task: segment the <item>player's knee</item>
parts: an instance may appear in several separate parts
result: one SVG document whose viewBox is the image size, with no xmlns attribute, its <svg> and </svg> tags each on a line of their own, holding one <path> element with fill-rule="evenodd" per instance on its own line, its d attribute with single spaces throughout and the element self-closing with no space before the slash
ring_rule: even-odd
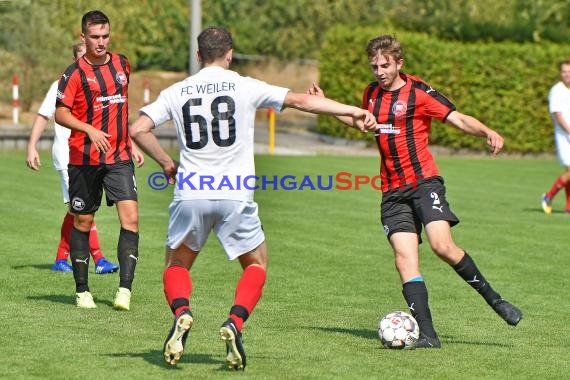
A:
<svg viewBox="0 0 570 380">
<path fill-rule="evenodd" d="M 87 232 L 91 230 L 94 218 L 92 214 L 83 215 L 79 214 L 75 214 L 74 221 L 74 227 L 79 230 L 85 232 Z"/>
<path fill-rule="evenodd" d="M 443 241 L 445 242 L 434 242 L 430 244 L 431 248 L 435 254 L 443 260 L 448 262 L 453 261 L 454 257 L 456 257 L 460 250 L 456 245 L 451 242 Z"/>
</svg>

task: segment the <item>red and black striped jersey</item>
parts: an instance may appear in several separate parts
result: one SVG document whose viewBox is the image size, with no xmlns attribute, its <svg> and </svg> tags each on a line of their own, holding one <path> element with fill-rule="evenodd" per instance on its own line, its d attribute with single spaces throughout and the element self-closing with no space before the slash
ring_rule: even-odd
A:
<svg viewBox="0 0 570 380">
<path fill-rule="evenodd" d="M 110 58 L 107 63 L 100 65 L 92 65 L 83 56 L 67 68 L 59 81 L 56 105 L 69 108 L 75 118 L 111 135 L 108 139 L 112 148 L 103 154 L 98 152 L 86 133 L 73 130 L 69 139 L 70 157 L 70 165 L 91 165 L 110 164 L 131 159 L 131 144 L 128 132 L 128 87 L 130 72 L 130 65 L 128 60 L 124 55 L 110 53 Z"/>
<path fill-rule="evenodd" d="M 401 73 L 399 74 L 407 83 L 400 89 L 393 91 L 382 90 L 378 82 L 370 83 L 364 90 L 362 108 L 367 109 L 375 116 L 378 124 L 375 137 L 381 157 L 380 163 L 381 187 L 383 192 L 399 188 L 409 184 L 415 184 L 418 179 L 427 178 L 439 175 L 439 171 L 433 157 L 428 149 L 428 141 L 433 117 L 443 122 L 455 108 L 454 104 L 427 84 L 420 78 Z"/>
</svg>

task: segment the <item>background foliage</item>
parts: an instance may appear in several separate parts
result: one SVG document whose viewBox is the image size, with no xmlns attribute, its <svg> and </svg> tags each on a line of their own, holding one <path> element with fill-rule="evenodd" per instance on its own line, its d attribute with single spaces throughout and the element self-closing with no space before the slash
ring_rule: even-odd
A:
<svg viewBox="0 0 570 380">
<path fill-rule="evenodd" d="M 521 141 L 510 145 L 509 150 L 540 151 L 550 148 L 521 142 L 524 137 L 542 138 L 549 125 L 544 109 L 547 88 L 556 80 L 555 63 L 568 54 L 554 43 L 565 44 L 570 38 L 570 2 L 554 0 L 427 0 L 419 2 L 414 0 L 293 0 L 286 2 L 279 0 L 217 1 L 202 1 L 202 26 L 223 25 L 233 32 L 235 40 L 235 52 L 239 55 L 269 57 L 281 59 L 320 59 L 324 70 L 329 64 L 322 60 L 339 52 L 325 39 L 329 30 L 343 26 L 348 30 L 369 25 L 369 29 L 360 29 L 366 36 L 345 37 L 350 46 L 337 45 L 343 49 L 341 65 L 345 70 L 334 75 L 355 75 L 349 82 L 338 85 L 347 93 L 360 92 L 362 88 L 349 85 L 371 77 L 362 71 L 362 42 L 384 30 L 396 30 L 408 39 L 408 67 L 435 85 L 439 86 L 467 112 L 472 111 L 499 128 L 508 124 L 507 133 L 521 137 Z M 32 100 L 41 100 L 50 83 L 55 79 L 53 73 L 62 72 L 71 60 L 70 46 L 80 35 L 80 16 L 88 10 L 101 9 L 110 17 L 112 26 L 112 50 L 127 54 L 134 70 L 151 69 L 186 71 L 188 67 L 190 0 L 19 0 L 0 2 L 0 88 L 10 88 L 11 77 L 17 72 L 21 80 L 21 102 L 23 110 L 29 110 Z M 436 131 L 436 142 L 462 146 L 454 134 L 439 136 Z M 517 101 L 505 100 L 504 95 L 514 94 L 518 85 L 522 91 Z M 10 91 L 1 91 L 0 102 L 10 102 Z M 425 33 L 415 42 L 417 38 L 403 32 Z M 438 48 L 430 51 L 423 48 L 425 43 Z M 324 44 L 330 50 L 320 51 Z M 452 54 L 458 49 L 465 53 Z"/>
<path fill-rule="evenodd" d="M 320 64 L 321 85 L 327 96 L 351 104 L 360 105 L 364 88 L 374 79 L 369 67 L 364 47 L 369 39 L 379 34 L 395 34 L 404 46 L 405 64 L 404 71 L 421 77 L 436 89 L 451 99 L 460 111 L 475 116 L 483 122 L 503 134 L 507 142 L 504 150 L 514 152 L 542 152 L 552 150 L 552 127 L 548 112 L 547 97 L 549 89 L 558 77 L 557 61 L 566 54 L 564 46 L 550 43 L 535 44 L 531 43 L 519 44 L 510 42 L 496 43 L 465 43 L 437 40 L 425 34 L 398 31 L 391 28 L 366 27 L 358 28 L 340 27 L 331 30 L 322 46 Z M 483 149 L 486 141 L 472 137 L 439 122 L 433 122 L 431 143 L 458 149 L 462 148 Z M 320 117 L 317 128 L 322 133 L 351 138 L 363 138 L 359 131 L 347 128 L 335 119 L 328 117 Z"/>
</svg>

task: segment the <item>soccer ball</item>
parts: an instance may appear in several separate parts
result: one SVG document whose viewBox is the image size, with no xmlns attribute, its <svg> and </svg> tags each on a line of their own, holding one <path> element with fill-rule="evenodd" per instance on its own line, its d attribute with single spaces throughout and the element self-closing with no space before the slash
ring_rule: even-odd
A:
<svg viewBox="0 0 570 380">
<path fill-rule="evenodd" d="M 419 337 L 419 327 L 417 321 L 410 315 L 402 311 L 394 311 L 380 319 L 378 327 L 378 333 L 383 346 L 390 349 L 411 349 L 415 347 L 415 344 Z"/>
</svg>

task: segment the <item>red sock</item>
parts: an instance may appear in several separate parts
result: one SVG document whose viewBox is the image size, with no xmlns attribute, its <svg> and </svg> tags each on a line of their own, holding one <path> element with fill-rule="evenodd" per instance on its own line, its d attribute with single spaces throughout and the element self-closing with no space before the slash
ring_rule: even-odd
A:
<svg viewBox="0 0 570 380">
<path fill-rule="evenodd" d="M 569 182 L 565 184 L 566 200 L 566 212 L 570 212 L 570 182 Z"/>
<path fill-rule="evenodd" d="M 68 256 L 69 256 L 71 231 L 73 226 L 74 218 L 73 214 L 67 213 L 66 214 L 63 221 L 61 226 L 60 239 L 56 255 L 56 261 L 63 260 L 67 260 Z"/>
<path fill-rule="evenodd" d="M 230 316 L 236 324 L 238 331 L 241 331 L 244 322 L 251 314 L 261 297 L 266 278 L 266 272 L 264 268 L 256 265 L 249 265 L 244 271 L 237 285 L 236 290 L 234 304 L 230 312 Z M 238 310 L 244 308 L 246 313 L 244 313 Z"/>
<path fill-rule="evenodd" d="M 177 316 L 184 310 L 189 310 L 189 300 L 192 288 L 192 283 L 189 270 L 179 266 L 172 266 L 165 269 L 163 277 L 164 292 L 168 303 L 175 316 Z"/>
<path fill-rule="evenodd" d="M 551 199 L 553 199 L 560 189 L 561 189 L 566 186 L 565 185 L 564 181 L 562 180 L 562 176 L 561 176 L 557 178 L 552 187 L 546 194 L 547 197 Z"/>
<path fill-rule="evenodd" d="M 100 259 L 104 257 L 104 256 L 100 249 L 100 244 L 97 230 L 96 226 L 95 221 L 93 221 L 91 229 L 89 233 L 89 246 L 90 252 L 94 262 L 97 263 Z"/>
</svg>

